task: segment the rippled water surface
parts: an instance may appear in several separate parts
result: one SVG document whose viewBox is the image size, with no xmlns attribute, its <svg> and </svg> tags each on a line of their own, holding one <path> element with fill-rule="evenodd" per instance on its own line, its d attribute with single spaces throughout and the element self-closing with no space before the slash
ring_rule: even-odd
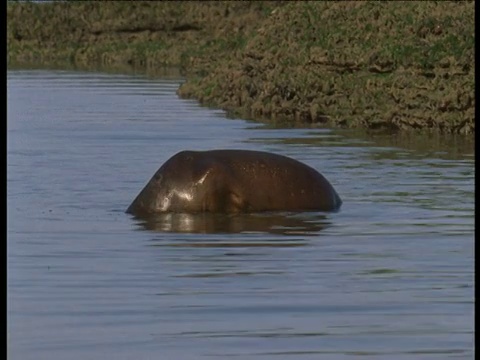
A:
<svg viewBox="0 0 480 360">
<path fill-rule="evenodd" d="M 425 136 L 406 140 L 398 136 L 362 137 L 351 132 L 322 129 L 277 129 L 241 120 L 227 119 L 222 111 L 199 107 L 196 102 L 179 99 L 174 93 L 182 79 L 149 80 L 141 77 L 76 72 L 15 70 L 7 73 L 7 152 L 8 359 L 332 359 L 473 359 L 474 150 L 460 139 L 442 140 Z M 152 222 L 141 222 L 123 212 L 161 164 L 181 149 L 239 148 L 270 151 L 293 157 L 318 169 L 330 180 L 344 201 L 339 213 L 269 214 L 234 216 L 165 215 Z"/>
</svg>

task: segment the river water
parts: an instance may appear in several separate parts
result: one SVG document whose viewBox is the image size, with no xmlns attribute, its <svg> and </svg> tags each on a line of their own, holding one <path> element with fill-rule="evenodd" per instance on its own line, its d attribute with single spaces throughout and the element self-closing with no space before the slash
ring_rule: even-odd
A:
<svg viewBox="0 0 480 360">
<path fill-rule="evenodd" d="M 283 129 L 226 117 L 223 111 L 208 109 L 174 95 L 181 78 L 149 79 L 139 76 L 44 70 L 13 70 L 7 72 L 7 342 L 9 359 L 304 359 L 472 359 L 474 352 L 474 150 L 460 139 L 445 139 L 426 136 L 405 140 L 400 136 L 365 137 L 346 130 L 309 129 Z M 234 216 L 207 216 L 167 215 L 154 222 L 142 222 L 123 212 L 162 163 L 182 149 L 236 148 L 272 151 L 296 158 L 318 169 L 334 186 L 344 201 L 339 213 L 265 214 Z"/>
</svg>

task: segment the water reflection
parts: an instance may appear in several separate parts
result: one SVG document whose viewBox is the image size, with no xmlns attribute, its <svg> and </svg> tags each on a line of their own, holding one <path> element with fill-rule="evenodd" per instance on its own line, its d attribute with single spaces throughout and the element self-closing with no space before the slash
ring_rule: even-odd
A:
<svg viewBox="0 0 480 360">
<path fill-rule="evenodd" d="M 431 157 L 439 159 L 455 160 L 460 159 L 470 159 L 474 156 L 475 142 L 474 137 L 468 137 L 460 135 L 429 133 L 391 133 L 369 132 L 362 130 L 337 130 L 333 132 L 327 129 L 294 130 L 289 131 L 292 135 L 297 134 L 299 136 L 278 136 L 275 128 L 264 126 L 252 127 L 259 133 L 263 132 L 264 136 L 256 136 L 244 141 L 248 143 L 261 144 L 266 143 L 271 144 L 304 147 L 345 147 L 346 143 L 353 152 L 359 149 L 374 148 L 375 152 L 371 155 L 395 159 L 400 157 L 409 159 L 413 157 Z"/>
<path fill-rule="evenodd" d="M 317 234 L 331 223 L 326 215 L 315 213 L 305 213 L 299 214 L 277 213 L 245 214 L 213 214 L 207 213 L 197 214 L 168 213 L 151 215 L 147 218 L 137 218 L 138 224 L 142 229 L 151 231 L 162 232 L 193 233 L 206 233 L 210 234 L 227 233 L 266 233 L 280 235 L 294 235 L 311 236 Z"/>
</svg>

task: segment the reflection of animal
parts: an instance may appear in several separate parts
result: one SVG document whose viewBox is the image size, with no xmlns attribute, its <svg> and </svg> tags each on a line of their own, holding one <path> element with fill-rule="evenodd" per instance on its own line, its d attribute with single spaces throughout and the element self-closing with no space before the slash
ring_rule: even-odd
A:
<svg viewBox="0 0 480 360">
<path fill-rule="evenodd" d="M 142 229 L 160 232 L 195 233 L 199 233 L 203 234 L 208 233 L 212 234 L 217 233 L 240 233 L 245 232 L 266 233 L 278 235 L 293 236 L 297 237 L 301 235 L 297 240 L 304 244 L 307 236 L 311 235 L 315 235 L 331 224 L 330 220 L 325 214 L 313 213 L 301 213 L 303 214 L 280 212 L 263 212 L 265 213 L 243 214 L 224 214 L 202 213 L 188 214 L 190 213 L 160 213 L 142 217 L 138 224 Z M 278 237 L 274 237 L 271 246 L 278 246 Z M 269 243 L 271 242 L 261 236 L 261 243 Z M 249 241 L 245 242 L 241 241 L 245 246 L 253 246 Z M 228 239 L 229 246 L 232 246 L 231 242 L 236 243 L 234 239 Z M 193 243 L 198 244 L 197 238 Z"/>
<path fill-rule="evenodd" d="M 285 156 L 259 151 L 237 150 L 212 150 L 210 151 L 183 151 L 176 154 L 163 164 L 128 208 L 127 212 L 136 215 L 169 212 L 195 213 L 200 212 L 229 213 L 239 213 L 269 211 L 333 211 L 339 208 L 342 201 L 332 186 L 322 175 L 312 168 L 298 161 Z"/>
</svg>

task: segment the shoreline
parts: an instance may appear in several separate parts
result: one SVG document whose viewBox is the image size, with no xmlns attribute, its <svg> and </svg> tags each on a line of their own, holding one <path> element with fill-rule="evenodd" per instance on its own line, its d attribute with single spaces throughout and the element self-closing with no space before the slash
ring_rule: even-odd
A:
<svg viewBox="0 0 480 360">
<path fill-rule="evenodd" d="M 271 124 L 295 126 L 309 125 L 396 132 L 463 134 L 469 137 L 475 133 L 474 56 L 474 2 L 418 3 L 332 2 L 204 2 L 70 3 L 7 3 L 7 63 L 11 65 L 29 63 L 59 68 L 69 67 L 91 69 L 99 68 L 130 69 L 155 77 L 165 68 L 178 68 L 186 80 L 177 91 L 180 97 L 196 99 L 204 105 L 223 109 L 239 117 Z"/>
</svg>

